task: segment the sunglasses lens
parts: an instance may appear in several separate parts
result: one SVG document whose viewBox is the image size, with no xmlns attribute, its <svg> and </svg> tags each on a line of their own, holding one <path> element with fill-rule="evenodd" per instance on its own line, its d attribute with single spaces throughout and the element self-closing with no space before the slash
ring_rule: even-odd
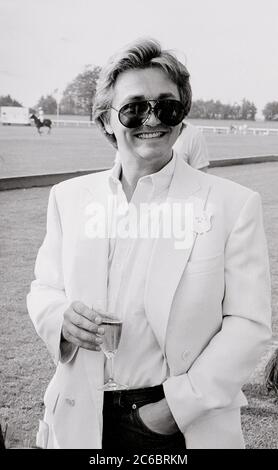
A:
<svg viewBox="0 0 278 470">
<path fill-rule="evenodd" d="M 149 107 L 148 102 L 144 101 L 145 102 L 136 102 L 130 103 L 122 107 L 119 112 L 119 119 L 122 125 L 128 128 L 135 128 L 141 126 L 143 122 L 147 119 L 149 111 Z"/>
<path fill-rule="evenodd" d="M 175 126 L 179 124 L 183 120 L 185 116 L 185 111 L 184 107 L 180 101 L 174 100 L 162 100 L 157 102 L 155 106 L 155 111 L 158 118 L 163 124 L 171 126 Z"/>
<path fill-rule="evenodd" d="M 150 114 L 151 110 L 151 104 L 147 101 L 142 101 L 140 102 L 135 102 L 127 104 L 122 107 L 119 112 L 119 119 L 122 125 L 128 128 L 134 128 L 139 127 L 146 121 Z M 162 123 L 168 126 L 176 126 L 182 121 L 185 116 L 185 111 L 184 107 L 180 101 L 174 100 L 158 100 L 153 109 L 156 116 Z"/>
</svg>

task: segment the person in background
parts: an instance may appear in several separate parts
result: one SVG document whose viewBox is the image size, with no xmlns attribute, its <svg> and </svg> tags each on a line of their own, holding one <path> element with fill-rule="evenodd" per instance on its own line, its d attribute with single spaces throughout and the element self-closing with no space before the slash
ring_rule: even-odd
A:
<svg viewBox="0 0 278 470">
<path fill-rule="evenodd" d="M 38 116 L 41 122 L 43 123 L 44 119 L 44 112 L 42 107 L 39 107 L 38 114 L 40 116 Z"/>
<path fill-rule="evenodd" d="M 27 301 L 29 313 L 36 329 L 48 348 L 57 368 L 45 394 L 45 415 L 40 424 L 37 445 L 46 448 L 78 448 L 174 454 L 184 453 L 185 449 L 244 448 L 239 408 L 248 404 L 242 390 L 262 355 L 271 336 L 270 282 L 267 248 L 259 193 L 235 183 L 194 169 L 172 150 L 181 131 L 182 123 L 190 109 L 192 96 L 188 70 L 174 55 L 153 39 L 140 39 L 114 55 L 102 70 L 95 94 L 94 121 L 120 155 L 120 161 L 110 170 L 71 179 L 53 186 L 49 199 L 46 236 L 36 259 L 35 276 Z M 124 390 L 102 391 L 103 384 L 111 377 L 109 366 L 102 351 L 105 313 L 122 320 L 122 333 L 114 364 L 114 380 L 128 387 Z M 146 229 L 142 235 L 138 229 L 137 220 Z M 157 209 L 161 210 L 161 220 L 157 219 Z"/>
<path fill-rule="evenodd" d="M 209 155 L 207 145 L 204 137 L 201 131 L 197 127 L 186 121 L 183 121 L 182 126 L 181 132 L 178 138 L 173 147 L 177 154 L 185 160 L 188 164 L 194 168 L 199 170 L 206 171 L 209 165 Z"/>
</svg>

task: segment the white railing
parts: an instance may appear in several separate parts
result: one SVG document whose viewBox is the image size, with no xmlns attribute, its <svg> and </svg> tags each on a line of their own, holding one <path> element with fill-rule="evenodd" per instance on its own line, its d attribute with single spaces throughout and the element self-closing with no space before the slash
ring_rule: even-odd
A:
<svg viewBox="0 0 278 470">
<path fill-rule="evenodd" d="M 80 126 L 90 127 L 94 125 L 95 125 L 94 121 L 80 120 L 57 120 L 51 119 L 52 123 L 57 127 L 64 127 L 68 125 L 72 126 L 82 127 Z"/>
<path fill-rule="evenodd" d="M 250 133 L 254 135 L 278 135 L 278 128 L 248 128 L 248 133 Z"/>
<path fill-rule="evenodd" d="M 230 128 L 227 126 L 197 126 L 202 132 L 207 133 L 205 132 L 212 133 L 216 133 L 227 134 L 230 132 Z"/>
<path fill-rule="evenodd" d="M 278 128 L 258 128 L 248 127 L 245 125 L 240 125 L 238 126 L 234 125 L 230 126 L 232 127 L 226 126 L 197 126 L 203 133 L 232 134 L 251 135 L 249 134 L 256 135 L 277 135 L 278 137 Z"/>
</svg>

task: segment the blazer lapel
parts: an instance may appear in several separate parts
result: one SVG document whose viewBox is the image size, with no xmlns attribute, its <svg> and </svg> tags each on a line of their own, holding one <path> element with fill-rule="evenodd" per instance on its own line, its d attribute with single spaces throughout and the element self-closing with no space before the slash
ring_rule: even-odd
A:
<svg viewBox="0 0 278 470">
<path fill-rule="evenodd" d="M 111 204 L 113 200 L 108 180 L 109 173 L 100 175 L 100 179 L 94 179 L 92 186 L 83 187 L 80 193 L 79 208 L 80 219 L 77 221 L 79 234 L 75 251 L 75 257 L 72 268 L 72 293 L 73 297 L 85 303 L 88 307 L 106 311 L 107 305 L 107 287 L 109 244 L 108 232 L 111 216 Z M 104 356 L 101 352 L 97 354 L 94 352 L 82 350 L 85 366 L 92 395 L 94 401 L 97 405 L 98 412 L 101 413 L 102 409 L 103 394 L 99 389 L 103 384 L 104 362 Z M 96 237 L 97 229 L 96 222 L 98 217 L 100 231 Z"/>
<path fill-rule="evenodd" d="M 160 236 L 155 243 L 147 274 L 145 294 L 145 308 L 148 319 L 163 352 L 165 351 L 165 342 L 168 320 L 174 295 L 195 243 L 197 235 L 193 230 L 190 241 L 182 246 L 177 245 L 177 241 L 172 234 L 171 238 L 163 238 Z M 209 188 L 202 188 L 196 176 L 196 172 L 181 160 L 177 158 L 176 166 L 171 184 L 169 190 L 167 201 L 173 208 L 172 203 L 179 203 L 182 210 L 186 205 L 193 208 L 193 218 L 197 216 L 204 210 Z"/>
<path fill-rule="evenodd" d="M 89 308 L 93 307 L 97 309 L 106 310 L 107 298 L 107 283 L 108 267 L 109 245 L 108 230 L 111 214 L 111 206 L 112 196 L 108 182 L 107 175 L 103 175 L 96 188 L 84 187 L 80 193 L 79 210 L 78 231 L 79 233 L 77 237 L 74 261 L 72 267 L 72 291 L 75 298 L 85 303 Z"/>
</svg>

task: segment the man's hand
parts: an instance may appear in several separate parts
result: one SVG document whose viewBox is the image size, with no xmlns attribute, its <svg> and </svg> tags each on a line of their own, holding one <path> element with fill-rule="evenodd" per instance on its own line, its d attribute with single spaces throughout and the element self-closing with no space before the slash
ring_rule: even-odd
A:
<svg viewBox="0 0 278 470">
<path fill-rule="evenodd" d="M 144 424 L 152 431 L 162 434 L 169 435 L 176 433 L 179 429 L 176 423 L 168 405 L 166 398 L 165 398 L 160 401 L 142 406 L 139 410 L 139 415 Z"/>
<path fill-rule="evenodd" d="M 100 345 L 102 343 L 102 339 L 100 336 L 104 334 L 104 328 L 100 326 L 102 319 L 99 313 L 90 309 L 84 304 L 81 302 L 77 301 L 72 303 L 70 307 L 65 311 L 62 329 L 62 338 L 68 342 L 88 350 L 99 351 L 101 350 Z"/>
</svg>

